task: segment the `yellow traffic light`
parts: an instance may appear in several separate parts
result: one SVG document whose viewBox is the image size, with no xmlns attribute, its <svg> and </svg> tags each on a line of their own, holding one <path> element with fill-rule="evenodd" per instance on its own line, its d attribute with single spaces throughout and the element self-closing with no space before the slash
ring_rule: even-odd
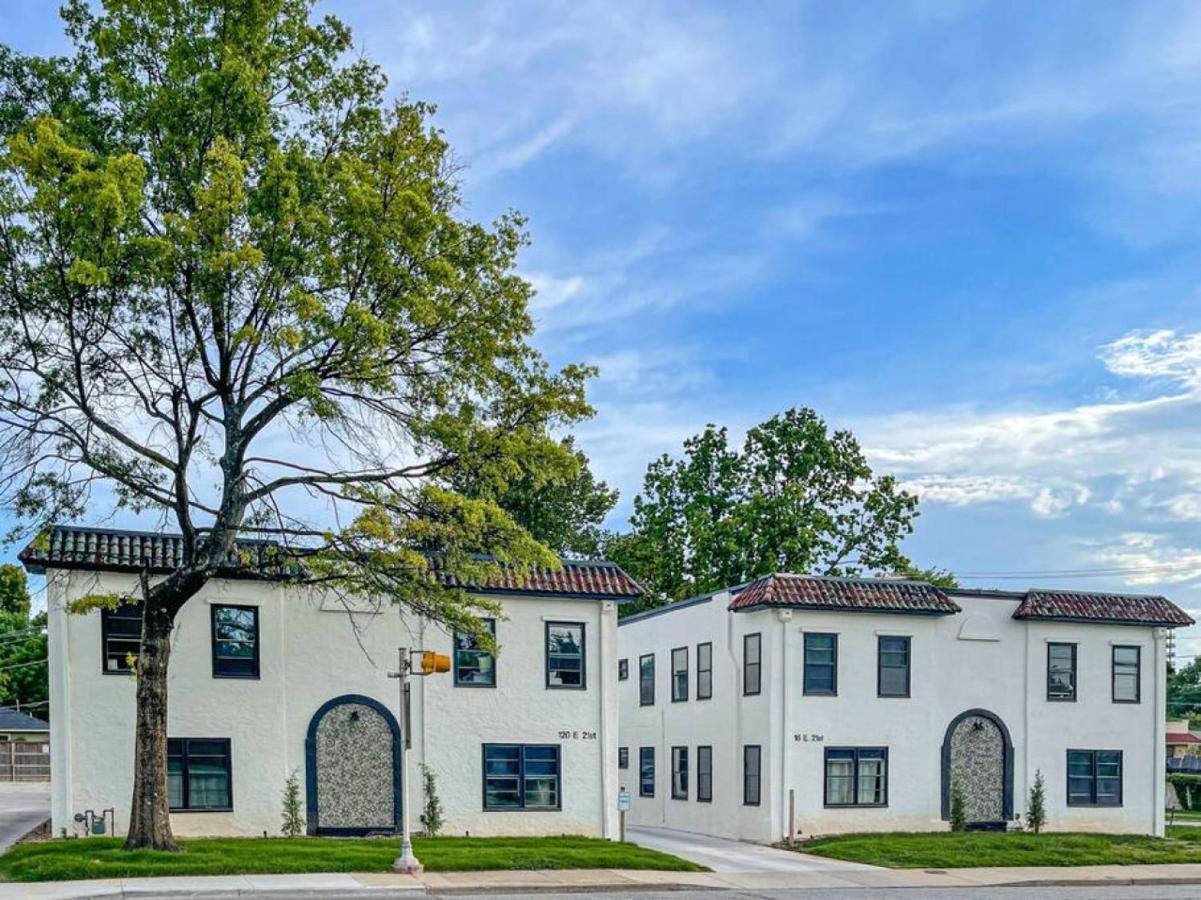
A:
<svg viewBox="0 0 1201 900">
<path fill-rule="evenodd" d="M 421 661 L 421 668 L 422 674 L 446 673 L 450 671 L 450 656 L 443 654 L 439 654 L 432 651 L 423 651 Z"/>
</svg>

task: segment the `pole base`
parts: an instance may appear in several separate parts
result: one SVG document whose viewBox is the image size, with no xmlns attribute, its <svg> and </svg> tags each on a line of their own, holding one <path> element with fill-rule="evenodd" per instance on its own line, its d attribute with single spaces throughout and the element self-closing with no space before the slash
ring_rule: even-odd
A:
<svg viewBox="0 0 1201 900">
<path fill-rule="evenodd" d="M 409 857 L 398 857 L 394 862 L 392 866 L 393 872 L 401 874 L 413 875 L 422 874 L 424 867 L 415 857 Z"/>
</svg>

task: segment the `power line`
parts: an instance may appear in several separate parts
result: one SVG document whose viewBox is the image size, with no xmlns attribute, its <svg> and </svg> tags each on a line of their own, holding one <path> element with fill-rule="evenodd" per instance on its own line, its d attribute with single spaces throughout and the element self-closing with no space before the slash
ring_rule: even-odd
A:
<svg viewBox="0 0 1201 900">
<path fill-rule="evenodd" d="M 49 660 L 46 658 L 41 658 L 41 659 L 8 665 L 4 666 L 0 666 L 0 671 L 4 671 L 34 665 L 45 663 Z"/>
</svg>

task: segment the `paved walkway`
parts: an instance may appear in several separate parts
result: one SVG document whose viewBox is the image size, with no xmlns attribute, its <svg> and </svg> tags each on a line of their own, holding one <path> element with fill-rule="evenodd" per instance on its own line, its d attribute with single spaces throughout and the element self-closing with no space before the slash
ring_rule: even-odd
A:
<svg viewBox="0 0 1201 900">
<path fill-rule="evenodd" d="M 822 870 L 694 873 L 611 870 L 514 871 L 428 873 L 418 878 L 388 874 L 330 874 L 190 877 L 0 884 L 1 900 L 82 900 L 86 898 L 148 898 L 185 896 L 193 900 L 214 900 L 234 897 L 303 898 L 310 900 L 356 897 L 410 900 L 424 891 L 434 894 L 569 893 L 588 891 L 622 891 L 639 895 L 677 889 L 749 891 L 832 891 L 860 888 L 880 888 L 885 896 L 898 889 L 951 889 L 963 892 L 980 888 L 1067 885 L 1096 886 L 1201 884 L 1201 864 L 1182 865 L 984 868 L 939 870 L 893 870 L 863 867 Z"/>
<path fill-rule="evenodd" d="M 802 854 L 762 845 L 658 827 L 628 826 L 627 840 L 644 847 L 667 853 L 707 867 L 716 873 L 739 872 L 768 873 L 803 873 L 868 870 L 874 867 Z"/>
</svg>

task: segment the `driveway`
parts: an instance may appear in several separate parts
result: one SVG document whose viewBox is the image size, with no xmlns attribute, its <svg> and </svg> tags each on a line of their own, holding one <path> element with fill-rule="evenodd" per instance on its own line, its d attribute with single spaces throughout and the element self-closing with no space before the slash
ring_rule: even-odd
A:
<svg viewBox="0 0 1201 900">
<path fill-rule="evenodd" d="M 6 791 L 0 786 L 0 852 L 5 851 L 24 835 L 50 817 L 50 806 L 49 785 L 43 790 L 18 790 Z"/>
<path fill-rule="evenodd" d="M 627 826 L 627 840 L 644 847 L 668 853 L 705 866 L 715 872 L 793 873 L 842 872 L 875 868 L 865 865 L 821 858 L 762 845 L 668 829 L 642 826 Z"/>
</svg>

